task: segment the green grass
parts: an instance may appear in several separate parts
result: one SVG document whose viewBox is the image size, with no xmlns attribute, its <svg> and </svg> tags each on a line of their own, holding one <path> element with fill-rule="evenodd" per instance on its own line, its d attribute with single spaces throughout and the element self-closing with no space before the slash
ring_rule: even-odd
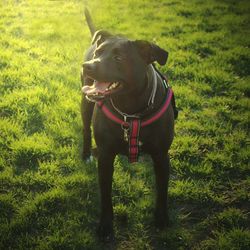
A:
<svg viewBox="0 0 250 250">
<path fill-rule="evenodd" d="M 176 125 L 176 136 L 171 149 L 172 166 L 169 192 L 170 198 L 170 228 L 158 233 L 153 226 L 154 190 L 154 176 L 150 159 L 130 166 L 125 157 L 116 157 L 113 191 L 116 243 L 106 249 L 146 249 L 243 250 L 250 249 L 249 214 L 249 125 L 250 67 L 249 0 L 202 1 L 198 0 L 182 1 L 167 0 L 149 1 L 130 0 L 84 1 L 9 1 L 1 0 L 0 5 L 0 195 L 0 249 L 105 249 L 98 241 L 95 233 L 99 211 L 99 200 L 96 163 L 85 164 L 80 158 L 82 143 L 80 109 L 80 70 L 84 52 L 90 44 L 90 35 L 83 16 L 84 7 L 86 2 L 97 26 L 117 33 L 121 33 L 133 39 L 142 39 L 153 41 L 170 52 L 168 65 L 159 68 L 167 74 L 174 89 L 180 113 Z"/>
</svg>

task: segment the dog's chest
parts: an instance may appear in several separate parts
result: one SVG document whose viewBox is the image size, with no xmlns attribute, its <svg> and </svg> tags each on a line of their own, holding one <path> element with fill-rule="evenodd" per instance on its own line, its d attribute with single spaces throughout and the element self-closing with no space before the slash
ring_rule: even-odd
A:
<svg viewBox="0 0 250 250">
<path fill-rule="evenodd" d="M 153 135 L 153 131 L 147 128 L 140 128 L 140 129 L 136 135 L 136 133 L 132 134 L 132 131 L 128 128 L 120 128 L 119 135 L 116 139 L 116 148 L 122 149 L 121 150 L 121 152 L 118 152 L 124 154 L 129 155 L 129 152 L 134 149 L 132 148 L 137 148 L 138 152 L 138 154 L 142 152 L 146 153 L 150 152 L 152 147 L 156 148 L 156 141 Z"/>
</svg>

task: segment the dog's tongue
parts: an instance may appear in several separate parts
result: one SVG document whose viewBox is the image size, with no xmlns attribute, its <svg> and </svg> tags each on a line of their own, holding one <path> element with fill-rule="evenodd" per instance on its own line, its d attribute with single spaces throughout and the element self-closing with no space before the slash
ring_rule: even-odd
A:
<svg viewBox="0 0 250 250">
<path fill-rule="evenodd" d="M 90 86 L 86 85 L 82 87 L 82 91 L 83 93 L 88 95 L 95 94 L 103 94 L 108 87 L 109 87 L 110 83 L 108 82 L 94 82 L 92 86 Z"/>
</svg>

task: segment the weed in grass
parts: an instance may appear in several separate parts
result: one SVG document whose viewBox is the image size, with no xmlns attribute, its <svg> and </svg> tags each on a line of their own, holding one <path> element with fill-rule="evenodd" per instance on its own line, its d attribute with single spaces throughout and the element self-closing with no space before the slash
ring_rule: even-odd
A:
<svg viewBox="0 0 250 250">
<path fill-rule="evenodd" d="M 217 231 L 213 232 L 213 236 L 209 239 L 202 242 L 198 248 L 193 248 L 196 249 L 203 249 L 207 250 L 218 249 L 224 250 L 228 249 L 237 250 L 241 250 L 248 249 L 250 245 L 250 235 L 249 231 L 244 230 L 236 228 L 228 232 L 219 232 Z"/>
</svg>

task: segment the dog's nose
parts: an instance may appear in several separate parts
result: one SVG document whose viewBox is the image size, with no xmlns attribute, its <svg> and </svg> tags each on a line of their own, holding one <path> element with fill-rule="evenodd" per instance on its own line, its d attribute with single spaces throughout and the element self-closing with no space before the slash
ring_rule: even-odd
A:
<svg viewBox="0 0 250 250">
<path fill-rule="evenodd" d="M 94 59 L 83 63 L 82 65 L 85 71 L 88 72 L 94 72 L 96 69 L 100 61 L 99 59 Z"/>
</svg>

